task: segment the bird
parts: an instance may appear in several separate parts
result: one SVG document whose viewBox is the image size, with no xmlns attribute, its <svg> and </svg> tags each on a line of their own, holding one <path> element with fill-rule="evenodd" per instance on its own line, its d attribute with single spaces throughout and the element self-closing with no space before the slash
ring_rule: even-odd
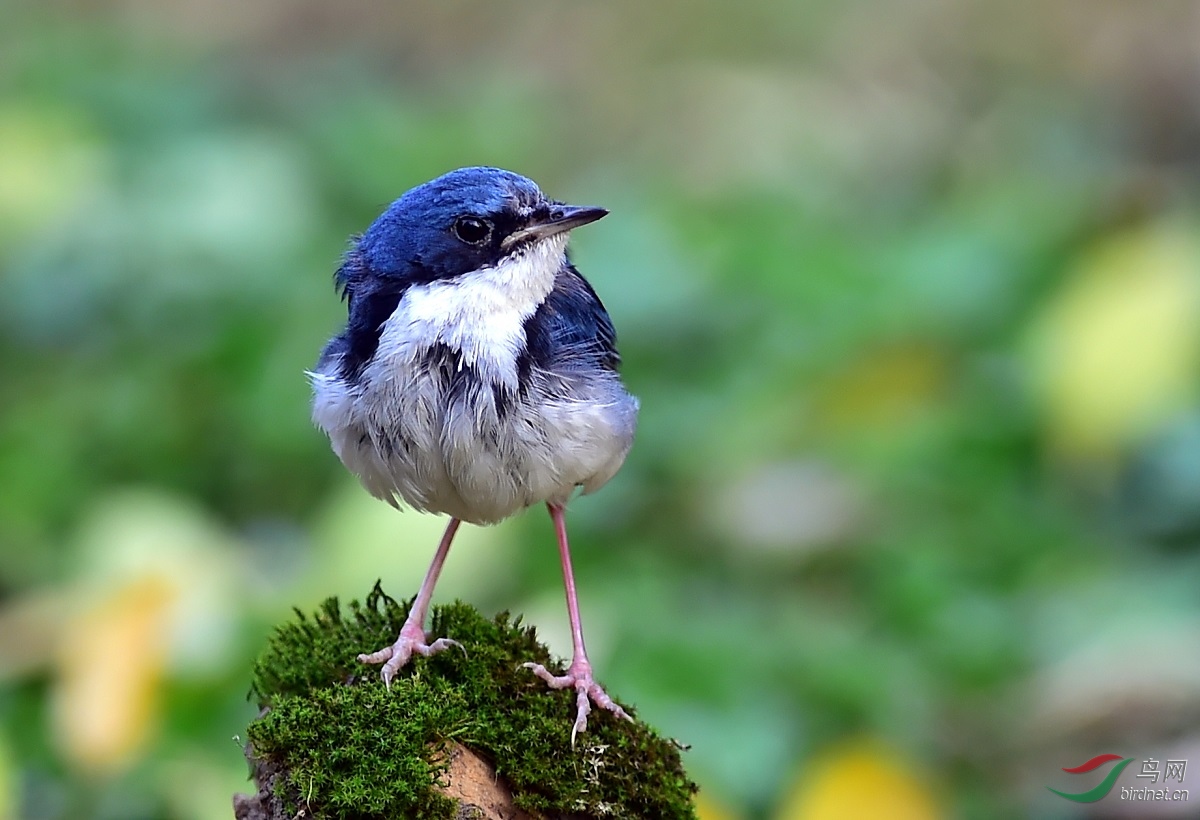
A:
<svg viewBox="0 0 1200 820">
<path fill-rule="evenodd" d="M 352 237 L 334 279 L 347 308 L 347 326 L 327 343 L 309 377 L 313 390 L 312 417 L 343 464 L 373 496 L 394 506 L 450 516 L 447 526 L 395 643 L 357 658 L 363 664 L 382 664 L 381 677 L 387 686 L 415 653 L 426 657 L 459 644 L 446 636 L 430 640 L 424 626 L 434 588 L 460 523 L 491 525 L 539 503 L 547 507 L 557 536 L 574 656 L 564 674 L 556 675 L 536 662 L 523 665 L 553 689 L 574 689 L 577 708 L 570 741 L 586 729 L 591 703 L 627 721 L 633 718 L 596 682 L 585 645 L 565 518 L 567 502 L 578 491 L 593 493 L 614 477 L 630 453 L 640 404 L 621 382 L 615 329 L 603 303 L 566 254 L 570 231 L 607 216 L 606 208 L 570 205 L 547 197 L 531 179 L 493 166 L 456 169 L 406 191 L 360 235 Z"/>
</svg>

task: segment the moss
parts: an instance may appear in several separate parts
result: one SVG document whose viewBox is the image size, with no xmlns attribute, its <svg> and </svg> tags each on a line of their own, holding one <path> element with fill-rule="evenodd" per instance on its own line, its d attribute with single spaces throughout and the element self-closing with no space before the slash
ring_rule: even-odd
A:
<svg viewBox="0 0 1200 820">
<path fill-rule="evenodd" d="M 353 601 L 346 612 L 331 598 L 311 618 L 298 611 L 296 620 L 279 628 L 255 666 L 252 694 L 267 711 L 248 728 L 255 755 L 286 770 L 284 795 L 298 811 L 302 804 L 311 817 L 344 820 L 451 817 L 452 803 L 432 789 L 443 769 L 439 752 L 455 740 L 489 760 L 512 788 L 516 805 L 536 813 L 657 818 L 693 818 L 694 784 L 685 776 L 677 748 L 641 722 L 630 723 L 594 708 L 586 731 L 571 749 L 570 729 L 575 713 L 574 692 L 553 692 L 519 664 L 529 661 L 552 665 L 547 649 L 537 641 L 534 631 L 504 613 L 489 621 L 463 602 L 433 608 L 431 635 L 459 640 L 466 654 L 452 648 L 430 658 L 414 657 L 387 690 L 375 670 L 357 663 L 356 656 L 392 642 L 409 609 L 384 594 L 377 584 L 363 605 Z"/>
</svg>

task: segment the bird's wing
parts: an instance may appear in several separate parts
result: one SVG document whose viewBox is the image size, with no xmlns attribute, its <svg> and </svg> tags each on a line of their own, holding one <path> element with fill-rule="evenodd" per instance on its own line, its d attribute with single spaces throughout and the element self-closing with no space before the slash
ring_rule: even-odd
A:
<svg viewBox="0 0 1200 820">
<path fill-rule="evenodd" d="M 616 333 L 608 314 L 593 288 L 570 264 L 557 275 L 554 286 L 543 302 L 525 324 L 527 349 L 532 364 L 547 370 L 576 369 L 590 366 L 615 371 L 621 362 L 616 346 Z"/>
<path fill-rule="evenodd" d="M 339 364 L 341 376 L 355 382 L 377 351 L 384 324 L 393 313 L 411 282 L 393 277 L 382 277 L 373 273 L 360 249 L 361 237 L 355 236 L 334 276 L 336 286 L 349 309 L 346 329 L 328 344 L 318 365 L 318 371 L 335 359 Z"/>
</svg>

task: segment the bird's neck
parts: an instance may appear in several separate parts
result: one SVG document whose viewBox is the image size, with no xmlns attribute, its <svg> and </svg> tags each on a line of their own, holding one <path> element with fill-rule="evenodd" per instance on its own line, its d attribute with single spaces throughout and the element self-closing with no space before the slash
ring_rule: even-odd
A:
<svg viewBox="0 0 1200 820">
<path fill-rule="evenodd" d="M 526 345 L 525 324 L 549 294 L 559 273 L 567 266 L 565 253 L 566 239 L 565 235 L 538 242 L 522 254 L 503 261 L 497 265 L 447 280 L 441 280 L 408 288 L 383 330 L 380 349 L 384 361 L 399 359 L 415 360 L 434 345 L 443 345 L 461 353 L 461 360 L 465 365 L 478 368 L 495 380 L 515 385 L 518 359 Z"/>
<path fill-rule="evenodd" d="M 400 306 L 410 320 L 436 332 L 442 342 L 451 344 L 458 338 L 471 336 L 480 322 L 510 318 L 522 322 L 535 311 L 552 289 L 557 275 L 567 264 L 565 254 L 566 236 L 562 235 L 539 242 L 529 248 L 522 254 L 502 260 L 499 264 L 446 280 L 440 280 L 411 288 L 406 292 Z"/>
</svg>

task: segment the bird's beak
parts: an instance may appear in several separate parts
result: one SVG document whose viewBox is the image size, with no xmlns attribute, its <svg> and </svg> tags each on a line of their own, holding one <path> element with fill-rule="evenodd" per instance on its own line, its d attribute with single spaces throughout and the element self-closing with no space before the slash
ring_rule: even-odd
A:
<svg viewBox="0 0 1200 820">
<path fill-rule="evenodd" d="M 501 244 L 502 250 L 527 240 L 540 240 L 598 220 L 607 215 L 609 210 L 600 207 L 559 205 L 551 208 L 545 217 L 536 217 L 524 228 L 514 232 L 504 239 Z"/>
</svg>

